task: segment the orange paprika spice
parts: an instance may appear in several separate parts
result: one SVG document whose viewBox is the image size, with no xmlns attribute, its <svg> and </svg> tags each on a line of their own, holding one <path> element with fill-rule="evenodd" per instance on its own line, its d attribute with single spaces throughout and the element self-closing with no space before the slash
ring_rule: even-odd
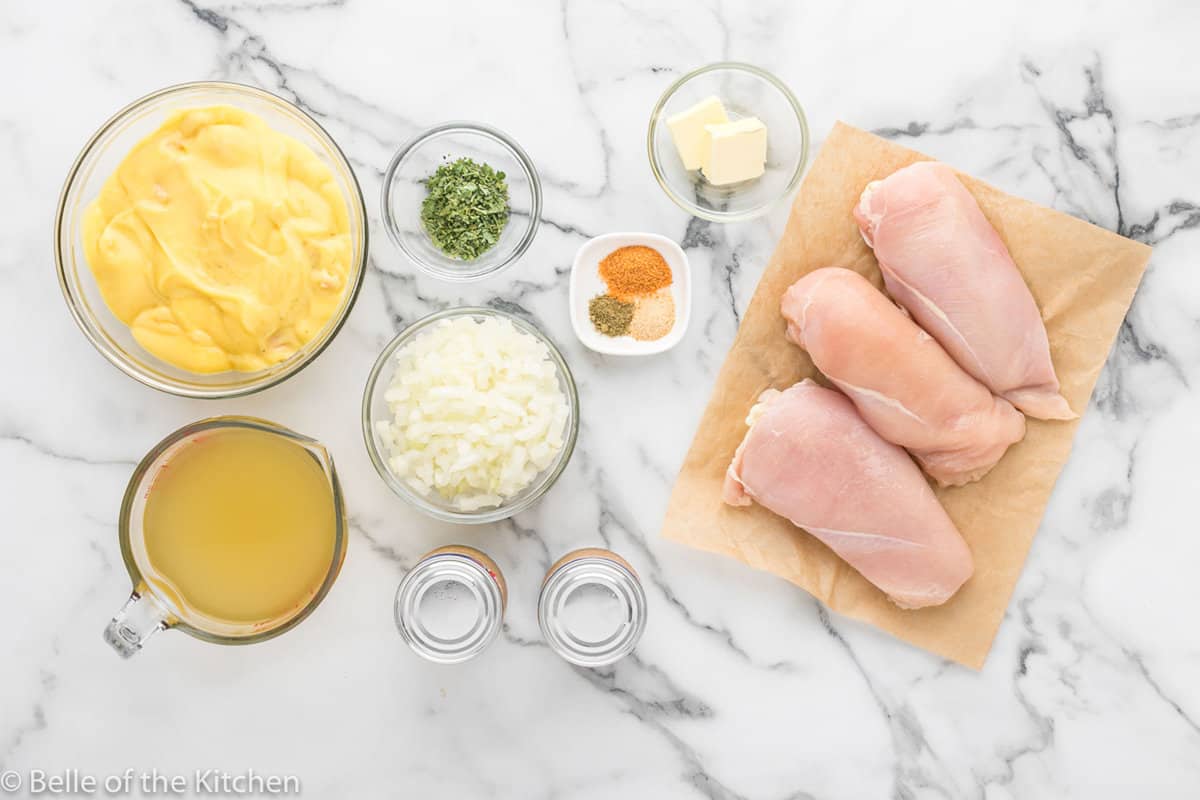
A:
<svg viewBox="0 0 1200 800">
<path fill-rule="evenodd" d="M 624 300 L 652 293 L 671 284 L 672 276 L 670 267 L 658 251 L 650 247 L 639 245 L 620 247 L 608 255 L 599 263 L 599 274 L 607 285 L 609 293 L 618 298 Z"/>
</svg>

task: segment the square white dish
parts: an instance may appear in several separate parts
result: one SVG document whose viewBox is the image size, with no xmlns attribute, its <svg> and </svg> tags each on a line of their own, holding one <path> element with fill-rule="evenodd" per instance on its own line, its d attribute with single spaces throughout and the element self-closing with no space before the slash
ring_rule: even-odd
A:
<svg viewBox="0 0 1200 800">
<path fill-rule="evenodd" d="M 586 347 L 601 354 L 624 356 L 649 355 L 664 352 L 672 348 L 683 338 L 689 324 L 692 301 L 690 267 L 686 254 L 676 242 L 659 234 L 630 232 L 615 232 L 594 237 L 580 247 L 573 262 L 569 284 L 570 317 L 575 334 Z M 650 246 L 661 254 L 672 271 L 672 284 L 668 287 L 675 305 L 675 321 L 671 330 L 662 338 L 651 341 L 639 341 L 630 336 L 610 337 L 596 331 L 589 318 L 589 300 L 608 289 L 599 274 L 599 262 L 618 248 L 634 245 Z"/>
</svg>

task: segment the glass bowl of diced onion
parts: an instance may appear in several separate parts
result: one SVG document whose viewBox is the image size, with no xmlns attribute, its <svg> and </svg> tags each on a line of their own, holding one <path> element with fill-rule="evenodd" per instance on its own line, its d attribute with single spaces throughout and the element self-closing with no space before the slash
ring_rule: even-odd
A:
<svg viewBox="0 0 1200 800">
<path fill-rule="evenodd" d="M 572 374 L 556 345 L 532 324 L 512 314 L 489 308 L 464 307 L 444 310 L 418 320 L 395 336 L 379 355 L 368 378 L 362 402 L 362 428 L 368 455 L 382 479 L 398 496 L 434 519 L 465 524 L 480 524 L 506 519 L 531 506 L 557 481 L 571 457 L 578 433 L 580 401 Z M 504 375 L 504 392 L 496 391 L 500 375 Z M 514 375 L 514 362 L 529 366 Z M 468 320 L 478 327 L 463 327 Z"/>
</svg>

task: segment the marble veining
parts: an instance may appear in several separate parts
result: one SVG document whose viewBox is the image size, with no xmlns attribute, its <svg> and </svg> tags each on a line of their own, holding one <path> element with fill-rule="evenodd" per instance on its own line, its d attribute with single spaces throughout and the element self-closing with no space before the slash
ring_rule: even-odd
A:
<svg viewBox="0 0 1200 800">
<path fill-rule="evenodd" d="M 1200 71 L 1192 54 L 1200 10 L 1183 0 L 1088 6 L 1021 1 L 988 8 L 942 0 L 928 4 L 536 0 L 518 6 L 475 0 L 417 4 L 359 0 L 194 0 L 74 4 L 69 8 L 24 0 L 0 8 L 0 214 L 0 350 L 7 366 L 0 401 L 0 468 L 6 517 L 0 600 L 8 616 L 0 685 L 0 770 L 190 773 L 201 768 L 297 775 L 307 797 L 844 799 L 849 798 L 1190 798 L 1200 795 L 1200 586 L 1192 577 L 1200 556 L 1192 506 L 1200 441 L 1200 236 Z M 1094 395 L 986 668 L 974 674 L 833 614 L 791 585 L 657 537 L 671 484 L 738 323 L 787 216 L 785 206 L 752 223 L 724 226 L 686 217 L 655 185 L 644 154 L 647 114 L 663 88 L 690 68 L 725 57 L 756 62 L 789 82 L 808 112 L 816 147 L 837 118 L 914 147 L 1012 192 L 1155 246 L 1154 257 Z M 63 176 L 86 137 L 119 106 L 160 86 L 197 79 L 241 80 L 280 94 L 317 117 L 348 154 L 367 197 L 372 239 L 368 276 L 350 322 L 317 362 L 281 386 L 252 397 L 217 404 L 156 395 L 110 368 L 73 326 L 53 276 L 50 223 Z M 212 413 L 257 413 L 321 438 L 333 450 L 351 507 L 351 550 L 338 584 L 314 616 L 288 635 L 250 648 L 217 648 L 168 632 L 125 664 L 107 651 L 99 632 L 129 590 L 114 532 L 120 497 L 135 462 L 169 430 Z M 404 507 L 376 477 L 360 441 L 358 401 L 371 362 L 392 333 L 431 311 L 467 303 L 506 309 L 536 322 L 561 344 L 579 383 L 583 413 L 578 449 L 562 480 L 539 505 L 507 522 L 472 530 L 427 521 Z M 420 275 L 386 239 L 377 210 L 383 170 L 396 148 L 425 127 L 459 117 L 502 127 L 528 150 L 544 181 L 544 219 L 521 263 L 494 280 L 458 287 Z M 566 285 L 575 249 L 590 236 L 614 230 L 648 230 L 676 238 L 690 255 L 696 288 L 691 331 L 673 352 L 647 360 L 617 360 L 586 351 L 570 333 Z M 502 638 L 480 660 L 449 669 L 426 665 L 409 653 L 392 627 L 391 597 L 402 574 L 428 548 L 455 540 L 484 547 L 503 565 L 512 593 Z M 572 668 L 544 647 L 535 619 L 536 590 L 547 567 L 569 548 L 598 544 L 618 550 L 642 573 L 650 599 L 650 626 L 635 656 L 602 671 Z"/>
</svg>

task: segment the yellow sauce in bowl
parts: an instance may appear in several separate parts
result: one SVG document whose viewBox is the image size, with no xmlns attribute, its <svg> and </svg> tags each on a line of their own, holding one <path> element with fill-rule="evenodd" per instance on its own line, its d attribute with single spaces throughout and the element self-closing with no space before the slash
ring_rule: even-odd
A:
<svg viewBox="0 0 1200 800">
<path fill-rule="evenodd" d="M 106 304 L 145 349 L 163 361 L 192 373 L 255 372 L 288 359 L 319 333 L 338 310 L 349 282 L 353 249 L 346 202 L 329 167 L 303 143 L 269 127 L 261 117 L 230 105 L 175 111 L 160 128 L 133 147 L 85 211 L 82 234 L 87 260 Z"/>
</svg>

